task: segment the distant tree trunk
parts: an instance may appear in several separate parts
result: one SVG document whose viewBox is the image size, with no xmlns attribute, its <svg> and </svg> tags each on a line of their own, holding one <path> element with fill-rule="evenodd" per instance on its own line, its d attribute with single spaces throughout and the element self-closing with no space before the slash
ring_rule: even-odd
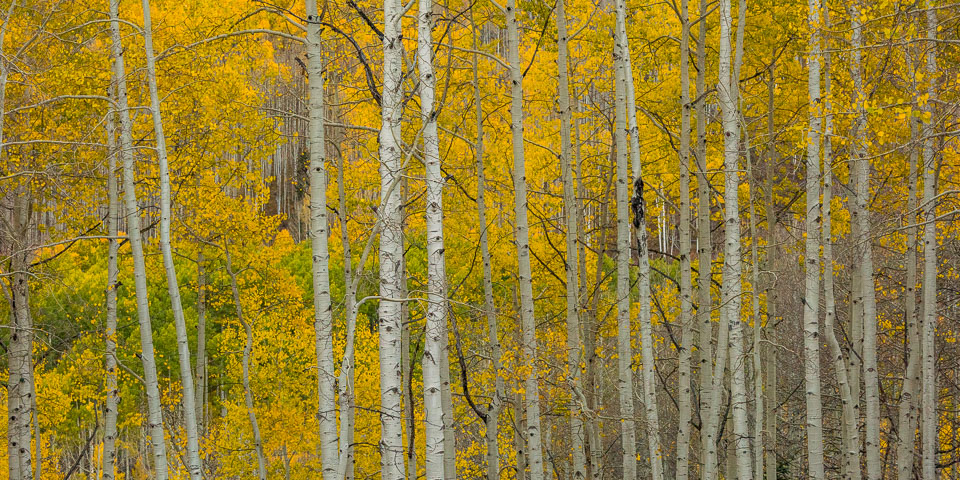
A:
<svg viewBox="0 0 960 480">
<path fill-rule="evenodd" d="M 574 191 L 571 124 L 572 116 L 570 100 L 568 70 L 568 41 L 566 23 L 565 0 L 558 0 L 557 6 L 558 88 L 558 105 L 560 120 L 561 153 L 560 158 L 563 186 L 563 208 L 565 215 L 566 230 L 565 234 L 566 252 L 565 256 L 567 352 L 567 380 L 569 387 L 570 403 L 569 407 L 572 456 L 572 467 L 570 478 L 580 480 L 585 478 L 586 459 L 584 451 L 585 436 L 582 415 L 582 405 L 578 396 L 581 392 L 580 377 L 581 342 L 579 333 L 580 325 L 578 298 L 579 284 L 577 238 L 577 206 Z"/>
<path fill-rule="evenodd" d="M 139 207 L 135 191 L 135 173 L 132 131 L 127 95 L 126 73 L 124 63 L 124 51 L 121 41 L 120 23 L 118 11 L 119 7 L 119 0 L 110 0 L 113 67 L 113 79 L 116 85 L 117 99 L 120 122 L 120 150 L 123 166 L 124 209 L 128 235 L 134 266 L 134 277 L 141 346 L 141 360 L 144 372 L 143 378 L 148 409 L 147 422 L 155 480 L 166 480 L 168 476 L 167 457 L 164 437 L 162 411 L 157 375 L 147 289 L 144 254 L 142 242 Z"/>
<path fill-rule="evenodd" d="M 765 355 L 766 366 L 764 370 L 766 374 L 765 387 L 765 419 L 764 423 L 765 431 L 766 457 L 765 476 L 757 472 L 758 479 L 776 480 L 777 476 L 777 388 L 777 337 L 776 333 L 778 289 L 775 278 L 765 284 L 767 318 L 765 330 L 767 339 Z M 768 134 L 769 140 L 764 193 L 765 197 L 766 235 L 766 249 L 765 270 L 772 270 L 774 260 L 780 255 L 775 233 L 777 218 L 773 197 L 775 170 L 778 163 L 778 157 L 776 147 L 775 114 L 775 63 L 769 68 L 768 95 Z"/>
<path fill-rule="evenodd" d="M 444 338 L 447 334 L 446 323 L 446 287 L 443 236 L 443 193 L 444 177 L 441 170 L 436 114 L 434 107 L 435 78 L 433 66 L 432 21 L 432 0 L 419 0 L 417 61 L 420 81 L 419 91 L 423 134 L 426 192 L 426 225 L 427 231 L 428 289 L 424 352 L 422 364 L 424 396 L 425 428 L 425 464 L 427 480 L 444 480 L 445 476 L 445 416 L 452 412 L 444 411 L 441 393 L 444 387 L 440 374 L 442 358 L 447 355 L 444 345 Z"/>
<path fill-rule="evenodd" d="M 381 300 L 378 305 L 381 409 L 381 480 L 399 480 L 404 478 L 403 422 L 401 349 L 402 345 L 402 306 L 400 302 L 383 299 L 398 299 L 402 296 L 403 268 L 403 238 L 401 213 L 402 203 L 401 196 L 391 187 L 402 174 L 401 149 L 401 131 L 403 48 L 401 40 L 401 18 L 404 10 L 399 0 L 384 0 L 384 18 L 383 41 L 384 62 L 382 96 L 382 123 L 379 138 L 381 197 L 378 211 L 381 219 L 379 258 L 379 287 Z"/>
<path fill-rule="evenodd" d="M 111 107 L 107 115 L 106 125 L 107 135 L 107 167 L 108 201 L 107 234 L 111 237 L 109 241 L 106 295 L 105 362 L 106 377 L 104 387 L 106 391 L 104 410 L 104 428 L 102 462 L 102 474 L 104 480 L 113 480 L 115 476 L 117 421 L 119 394 L 117 379 L 116 335 L 117 321 L 117 282 L 118 272 L 117 259 L 119 246 L 118 237 L 118 223 L 119 211 L 117 177 L 117 154 L 115 135 L 115 110 Z"/>
<path fill-rule="evenodd" d="M 474 53 L 472 66 L 477 135 L 475 146 L 477 177 L 477 196 L 478 224 L 480 231 L 480 245 L 483 267 L 484 313 L 487 321 L 488 337 L 494 384 L 494 391 L 486 414 L 485 425 L 487 480 L 496 480 L 500 479 L 499 432 L 499 418 L 505 399 L 505 390 L 504 381 L 501 375 L 501 348 L 499 343 L 497 313 L 494 304 L 491 259 L 487 229 L 488 225 L 486 216 L 484 156 L 484 140 L 482 96 L 479 80 L 479 61 L 478 54 Z M 471 12 L 472 45 L 475 52 L 478 48 L 477 41 L 478 33 Z"/>
<path fill-rule="evenodd" d="M 624 57 L 627 51 L 617 28 L 614 62 L 616 89 L 615 100 L 616 186 L 617 254 L 616 267 L 616 286 L 618 338 L 617 343 L 618 383 L 623 470 L 623 480 L 637 480 L 636 430 L 634 416 L 634 394 L 633 383 L 630 306 L 630 235 L 628 198 L 629 192 L 628 154 L 627 139 L 629 134 L 626 117 L 626 83 L 625 76 L 629 74 Z M 618 2 L 617 23 L 623 22 L 620 6 L 622 2 Z"/>
<path fill-rule="evenodd" d="M 186 448 L 186 467 L 192 480 L 200 480 L 202 476 L 198 442 L 194 385 L 189 342 L 176 273 L 170 236 L 171 206 L 171 191 L 167 152 L 157 84 L 149 0 L 142 0 L 144 28 L 143 29 L 147 70 L 146 74 L 151 103 L 151 113 L 156 140 L 156 152 L 159 166 L 160 186 L 160 243 L 167 283 L 167 287 L 172 309 L 176 334 L 182 394 L 184 425 L 187 437 Z"/>
<path fill-rule="evenodd" d="M 937 96 L 937 42 L 938 20 L 934 2 L 926 0 L 927 48 L 925 77 L 928 82 L 927 100 L 923 106 L 925 114 L 929 115 L 923 126 L 923 204 L 924 209 L 923 248 L 924 268 L 922 306 L 923 316 L 922 327 L 922 412 L 922 471 L 924 480 L 937 478 L 937 450 L 940 446 L 937 410 L 937 387 L 935 339 L 938 316 L 937 303 L 937 282 L 938 276 L 936 226 L 937 169 L 936 154 L 934 150 L 935 134 L 935 107 Z"/>
<path fill-rule="evenodd" d="M 921 348 L 916 299 L 916 286 L 918 281 L 917 262 L 917 214 L 921 207 L 917 201 L 919 124 L 921 120 L 912 114 L 909 118 L 911 137 L 909 159 L 908 192 L 907 208 L 911 213 L 906 219 L 910 225 L 906 231 L 906 248 L 905 257 L 906 275 L 904 293 L 904 320 L 907 354 L 906 371 L 899 406 L 897 463 L 898 471 L 898 480 L 913 480 L 914 472 L 918 418 L 919 389 L 921 384 Z M 904 51 L 906 71 L 911 73 L 911 91 L 915 99 L 919 94 L 915 72 L 916 67 L 911 48 L 906 48 Z"/>
<path fill-rule="evenodd" d="M 809 100 L 809 131 L 807 137 L 806 166 L 806 183 L 805 252 L 804 256 L 805 276 L 805 287 L 803 297 L 804 374 L 806 417 L 807 458 L 809 475 L 814 480 L 823 480 L 824 474 L 822 409 L 821 396 L 820 371 L 819 295 L 820 283 L 820 165 L 821 113 L 822 109 L 820 67 L 821 58 L 820 21 L 821 6 L 819 0 L 810 0 L 808 6 L 808 26 L 811 30 L 809 45 L 808 90 Z"/>
<path fill-rule="evenodd" d="M 326 480 L 333 479 L 338 470 L 337 422 L 335 380 L 336 376 L 333 358 L 333 325 L 329 276 L 328 225 L 326 196 L 327 192 L 325 122 L 325 84 L 326 80 L 322 46 L 322 30 L 315 0 L 306 0 L 307 27 L 306 44 L 307 51 L 308 103 L 308 140 L 310 179 L 310 225 L 314 311 L 315 354 L 317 362 L 318 402 L 317 416 L 319 424 L 322 476 Z"/>
<path fill-rule="evenodd" d="M 868 208 L 870 193 L 870 167 L 866 143 L 867 123 L 865 103 L 866 97 L 861 74 L 862 26 L 860 7 L 857 2 L 850 2 L 847 7 L 851 18 L 851 75 L 853 83 L 853 94 L 856 98 L 852 132 L 852 171 L 857 179 L 855 183 L 856 200 L 852 215 L 857 227 L 857 241 L 860 251 L 858 270 L 860 303 L 862 310 L 862 330 L 863 344 L 862 348 L 866 435 L 866 456 L 867 478 L 871 480 L 879 480 L 882 476 L 880 452 L 880 426 L 881 414 L 879 400 L 879 380 L 877 368 L 877 321 L 871 240 L 870 215 Z"/>
<path fill-rule="evenodd" d="M 688 0 L 681 0 L 680 14 L 681 30 L 680 42 L 681 118 L 679 164 L 679 197 L 680 295 L 680 307 L 681 343 L 678 354 L 678 431 L 676 447 L 676 480 L 685 480 L 689 478 L 689 458 L 692 423 L 692 405 L 693 395 L 691 383 L 691 356 L 694 328 L 692 316 L 692 285 L 690 256 L 692 248 L 690 225 L 690 161 L 691 109 L 689 86 L 689 47 L 690 25 L 688 14 Z"/>
<path fill-rule="evenodd" d="M 506 16 L 509 70 L 511 83 L 511 115 L 512 149 L 514 164 L 513 176 L 515 208 L 515 229 L 518 260 L 518 276 L 524 364 L 527 370 L 524 386 L 524 395 L 526 414 L 526 444 L 529 461 L 530 480 L 543 480 L 544 474 L 541 433 L 540 405 L 537 368 L 537 345 L 530 254 L 526 178 L 523 133 L 523 75 L 519 49 L 520 39 L 515 0 L 508 0 L 506 7 Z"/>
<path fill-rule="evenodd" d="M 205 436 L 207 425 L 205 413 L 206 409 L 206 395 L 208 383 L 207 374 L 206 335 L 206 299 L 207 281 L 204 263 L 205 259 L 202 249 L 198 254 L 197 262 L 198 270 L 197 307 L 198 323 L 197 330 L 196 375 L 196 415 L 198 423 L 198 434 L 201 439 Z"/>
<path fill-rule="evenodd" d="M 764 464 L 764 429 L 763 366 L 762 345 L 763 326 L 760 302 L 760 268 L 758 240 L 757 213 L 755 208 L 753 160 L 749 138 L 745 129 L 744 136 L 744 148 L 746 160 L 746 177 L 749 184 L 748 196 L 749 224 L 751 267 L 751 309 L 753 316 L 753 347 L 752 355 L 754 383 L 754 402 L 753 459 L 754 463 L 753 469 L 757 478 L 763 478 Z"/>
<path fill-rule="evenodd" d="M 237 277 L 232 267 L 231 257 L 228 244 L 224 243 L 225 266 L 231 282 L 231 287 L 237 318 L 244 330 L 245 338 L 242 360 L 242 383 L 244 391 L 244 400 L 252 432 L 255 452 L 257 456 L 257 471 L 259 480 L 267 480 L 267 468 L 260 431 L 256 415 L 250 383 L 250 362 L 252 351 L 253 336 L 251 324 L 244 317 Z"/>
</svg>

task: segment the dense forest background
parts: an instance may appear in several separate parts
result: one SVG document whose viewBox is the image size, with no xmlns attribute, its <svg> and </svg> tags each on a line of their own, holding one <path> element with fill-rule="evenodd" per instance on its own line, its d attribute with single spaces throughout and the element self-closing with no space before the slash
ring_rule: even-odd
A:
<svg viewBox="0 0 960 480">
<path fill-rule="evenodd" d="M 960 154 L 957 150 L 960 5 L 945 1 L 513 0 L 324 1 L 0 0 L 0 301 L 3 396 L 1 471 L 13 480 L 66 478 L 587 479 L 959 478 L 960 474 L 960 300 Z"/>
</svg>

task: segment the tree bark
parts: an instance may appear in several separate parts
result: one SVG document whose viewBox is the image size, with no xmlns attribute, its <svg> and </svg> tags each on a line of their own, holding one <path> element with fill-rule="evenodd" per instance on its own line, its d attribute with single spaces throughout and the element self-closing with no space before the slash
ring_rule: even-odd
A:
<svg viewBox="0 0 960 480">
<path fill-rule="evenodd" d="M 194 385 L 189 342 L 176 273 L 170 236 L 171 206 L 170 180 L 166 145 L 157 82 L 149 0 L 142 0 L 144 28 L 143 32 L 146 56 L 147 80 L 151 103 L 151 113 L 156 140 L 156 151 L 159 165 L 160 183 L 160 243 L 167 284 L 174 320 L 181 381 L 184 423 L 187 438 L 186 447 L 186 467 L 192 480 L 200 480 L 202 476 L 198 442 Z"/>
<path fill-rule="evenodd" d="M 870 192 L 870 168 L 866 143 L 867 121 L 865 104 L 866 96 L 861 75 L 862 31 L 861 11 L 857 2 L 851 2 L 848 6 L 851 22 L 851 75 L 855 97 L 855 116 L 852 127 L 853 149 L 852 170 L 857 178 L 855 189 L 856 196 L 855 207 L 852 212 L 853 220 L 857 225 L 857 242 L 860 254 L 858 271 L 860 304 L 862 309 L 862 333 L 863 341 L 862 352 L 866 434 L 865 438 L 867 479 L 878 480 L 882 477 L 880 450 L 880 427 L 879 378 L 877 368 L 877 321 L 871 239 L 870 216 L 868 208 Z"/>
<path fill-rule="evenodd" d="M 923 211 L 925 224 L 923 230 L 923 255 L 924 267 L 922 305 L 923 316 L 922 325 L 922 404 L 921 418 L 922 422 L 922 471 L 924 480 L 937 478 L 937 450 L 940 446 L 937 410 L 938 399 L 936 366 L 937 360 L 935 345 L 938 315 L 937 302 L 937 284 L 938 278 L 936 225 L 937 167 L 935 147 L 935 103 L 937 99 L 937 41 L 938 20 L 934 2 L 926 0 L 927 46 L 925 78 L 929 81 L 926 101 L 922 106 L 926 118 L 923 125 Z"/>
<path fill-rule="evenodd" d="M 393 192 L 392 186 L 402 174 L 401 149 L 402 77 L 403 49 L 401 38 L 401 18 L 404 10 L 399 0 L 384 0 L 383 56 L 384 62 L 382 94 L 382 121 L 379 139 L 381 198 L 378 211 L 381 216 L 379 259 L 379 291 L 381 298 L 396 299 L 402 296 L 403 268 L 403 240 L 400 192 Z M 399 480 L 404 478 L 404 468 L 401 348 L 402 341 L 401 302 L 381 300 L 378 305 L 381 409 L 381 479 L 386 480 Z"/>
<path fill-rule="evenodd" d="M 625 77 L 628 73 L 624 56 L 626 52 L 618 29 L 614 54 L 616 91 L 615 98 L 616 186 L 617 251 L 616 270 L 616 284 L 618 338 L 617 343 L 618 381 L 623 471 L 623 479 L 628 480 L 638 479 L 637 471 L 636 431 L 634 417 L 634 392 L 633 381 L 630 309 L 630 234 L 628 196 L 629 192 L 628 155 L 627 138 L 629 134 L 626 117 L 626 82 Z M 618 2 L 618 24 L 622 21 L 622 13 Z"/>
<path fill-rule="evenodd" d="M 581 393 L 581 377 L 580 360 L 581 356 L 580 325 L 578 298 L 579 281 L 577 240 L 578 236 L 576 199 L 574 193 L 571 123 L 572 115 L 570 100 L 568 70 L 568 40 L 566 22 L 565 0 L 558 0 L 557 6 L 558 90 L 558 105 L 560 121 L 560 131 L 561 151 L 560 158 L 563 187 L 563 208 L 566 226 L 565 239 L 566 320 L 567 380 L 570 390 L 569 406 L 572 459 L 570 478 L 580 480 L 585 478 L 586 459 L 584 449 L 585 442 L 582 405 L 577 395 Z"/>
<path fill-rule="evenodd" d="M 308 137 L 310 180 L 310 225 L 314 311 L 315 354 L 317 359 L 318 404 L 317 416 L 319 425 L 322 477 L 328 480 L 335 478 L 339 464 L 337 438 L 337 420 L 335 383 L 336 375 L 333 358 L 333 328 L 329 273 L 329 257 L 328 244 L 329 226 L 327 216 L 327 190 L 325 130 L 325 87 L 326 79 L 322 45 L 322 30 L 315 0 L 306 0 L 306 26 L 307 72 L 309 97 L 308 102 Z"/>
<path fill-rule="evenodd" d="M 820 23 L 821 4 L 819 0 L 808 0 L 808 26 L 811 30 L 808 59 L 809 130 L 807 136 L 806 167 L 806 185 L 805 252 L 804 256 L 805 282 L 803 301 L 804 372 L 806 419 L 807 458 L 809 475 L 814 480 L 822 480 L 824 476 L 823 432 L 820 375 L 819 294 L 820 284 L 820 169 L 821 113 L 822 109 L 820 68 L 821 56 Z"/>
<path fill-rule="evenodd" d="M 532 273 L 530 263 L 530 253 L 526 178 L 523 133 L 523 74 L 519 51 L 519 28 L 516 9 L 516 0 L 508 0 L 506 7 L 508 59 L 511 87 L 511 117 L 512 147 L 514 166 L 513 175 L 516 241 L 518 260 L 518 276 L 524 364 L 527 370 L 523 389 L 526 414 L 526 442 L 530 480 L 543 480 L 544 474 L 541 433 L 540 405 L 538 381 L 536 323 L 532 285 Z"/>
<path fill-rule="evenodd" d="M 119 210 L 117 181 L 116 177 L 118 152 L 116 148 L 115 131 L 116 112 L 112 107 L 108 112 L 106 124 L 107 136 L 107 167 L 108 201 L 107 232 L 109 239 L 106 296 L 105 358 L 104 360 L 106 373 L 105 384 L 106 397 L 104 408 L 104 428 L 102 462 L 102 475 L 104 480 L 111 480 L 115 479 L 116 465 L 117 413 L 119 398 L 117 378 L 116 340 L 117 316 L 117 281 L 118 273 L 117 258 L 119 246 L 118 237 L 118 224 Z"/>
<path fill-rule="evenodd" d="M 244 401 L 252 431 L 255 452 L 257 456 L 257 471 L 259 480 L 267 480 L 267 466 L 259 427 L 256 415 L 250 383 L 250 362 L 252 351 L 253 336 L 251 324 L 244 317 L 237 277 L 232 267 L 231 257 L 228 244 L 224 243 L 225 267 L 231 282 L 231 288 L 238 321 L 244 330 L 245 338 L 242 360 L 242 384 L 244 391 Z"/>
<path fill-rule="evenodd" d="M 444 410 L 441 393 L 444 387 L 441 377 L 442 357 L 447 356 L 444 339 L 447 335 L 446 324 L 447 305 L 443 235 L 443 193 L 444 177 L 441 170 L 436 114 L 434 107 L 435 80 L 433 65 L 432 34 L 432 0 L 419 0 L 417 61 L 419 72 L 420 85 L 419 90 L 423 136 L 426 192 L 426 212 L 428 279 L 428 298 L 425 333 L 425 346 L 422 364 L 424 396 L 425 428 L 425 470 L 427 480 L 441 480 L 445 479 L 445 417 L 451 413 Z"/>
<path fill-rule="evenodd" d="M 772 280 L 765 285 L 767 318 L 765 332 L 767 338 L 765 356 L 766 365 L 765 372 L 765 433 L 766 455 L 765 476 L 758 473 L 758 477 L 768 480 L 776 480 L 778 463 L 776 455 L 777 449 L 777 340 L 777 312 L 778 290 L 775 275 Z M 769 68 L 768 97 L 768 132 L 769 140 L 764 193 L 765 197 L 766 235 L 766 249 L 765 270 L 772 270 L 773 260 L 779 257 L 779 250 L 775 233 L 777 217 L 773 196 L 775 177 L 775 171 L 778 160 L 776 145 L 775 116 L 775 63 Z"/>
<path fill-rule="evenodd" d="M 140 330 L 141 352 L 140 356 L 144 372 L 143 378 L 148 410 L 147 422 L 155 480 L 164 480 L 168 479 L 166 449 L 164 437 L 162 411 L 157 375 L 147 289 L 144 254 L 142 242 L 139 207 L 135 191 L 135 171 L 133 151 L 132 126 L 129 111 L 123 47 L 121 43 L 120 21 L 118 12 L 120 0 L 110 0 L 113 67 L 113 76 L 116 86 L 118 110 L 120 121 L 120 152 L 123 164 L 124 209 L 129 240 L 134 266 L 134 275 L 137 309 Z"/>
</svg>

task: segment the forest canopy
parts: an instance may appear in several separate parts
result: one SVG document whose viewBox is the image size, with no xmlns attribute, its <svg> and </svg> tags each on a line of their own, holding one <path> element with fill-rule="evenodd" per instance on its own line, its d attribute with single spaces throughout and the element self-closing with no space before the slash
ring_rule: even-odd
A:
<svg viewBox="0 0 960 480">
<path fill-rule="evenodd" d="M 960 50 L 960 5 L 947 2 L 712 0 L 247 0 L 0 0 L 0 349 L 0 393 L 5 405 L 0 470 L 10 479 L 518 479 L 939 479 L 960 476 L 960 221 Z"/>
</svg>

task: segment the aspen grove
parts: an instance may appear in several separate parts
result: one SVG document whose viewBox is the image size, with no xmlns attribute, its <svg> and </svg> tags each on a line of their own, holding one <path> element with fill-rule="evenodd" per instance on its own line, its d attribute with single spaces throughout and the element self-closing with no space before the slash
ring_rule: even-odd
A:
<svg viewBox="0 0 960 480">
<path fill-rule="evenodd" d="M 945 0 L 323 0 L 0 0 L 0 320 L 0 395 L 4 401 L 0 477 L 12 480 L 82 479 L 583 480 L 958 479 L 960 463 L 960 4 Z"/>
</svg>

